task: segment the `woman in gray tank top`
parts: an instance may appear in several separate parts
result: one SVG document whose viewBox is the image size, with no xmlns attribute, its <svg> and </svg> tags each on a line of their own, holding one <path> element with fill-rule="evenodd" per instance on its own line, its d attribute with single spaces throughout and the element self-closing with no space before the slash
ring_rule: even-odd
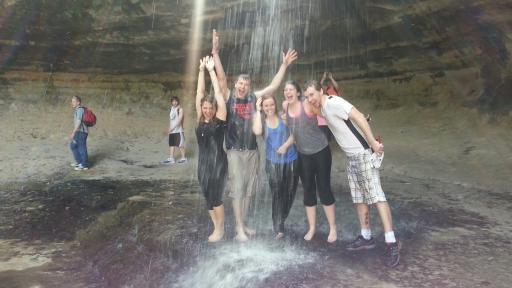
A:
<svg viewBox="0 0 512 288">
<path fill-rule="evenodd" d="M 317 186 L 318 188 L 318 195 L 323 206 L 326 217 L 328 221 L 330 230 L 327 240 L 330 244 L 337 240 L 337 236 L 335 218 L 335 200 L 332 194 L 330 186 L 330 173 L 332 160 L 329 146 L 325 136 L 318 126 L 316 115 L 312 111 L 309 103 L 300 99 L 301 91 L 300 86 L 294 81 L 289 81 L 285 83 L 284 94 L 285 100 L 282 105 L 285 106 L 287 124 L 294 137 L 296 146 L 299 153 L 300 169 L 300 176 L 304 192 L 304 202 L 309 228 L 303 239 L 310 241 L 314 236 L 316 229 Z"/>
</svg>

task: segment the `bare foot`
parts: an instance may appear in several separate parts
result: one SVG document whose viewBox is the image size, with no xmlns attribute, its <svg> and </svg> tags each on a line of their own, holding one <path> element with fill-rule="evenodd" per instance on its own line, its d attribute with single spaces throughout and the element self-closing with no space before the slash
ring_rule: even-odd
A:
<svg viewBox="0 0 512 288">
<path fill-rule="evenodd" d="M 246 235 L 247 234 L 249 236 L 254 236 L 256 233 L 257 232 L 253 229 L 246 227 L 244 227 L 244 231 Z"/>
<path fill-rule="evenodd" d="M 277 240 L 283 239 L 285 235 L 283 234 L 285 233 L 279 232 L 275 237 L 276 241 Z"/>
<path fill-rule="evenodd" d="M 311 241 L 315 233 L 315 230 L 310 229 L 305 235 L 304 238 L 304 240 L 309 241 Z"/>
<path fill-rule="evenodd" d="M 239 242 L 247 242 L 249 239 L 245 233 L 237 233 L 237 234 L 234 239 Z"/>
<path fill-rule="evenodd" d="M 216 242 L 220 241 L 223 237 L 224 233 L 224 231 L 216 230 L 214 230 L 212 234 L 208 237 L 208 242 Z"/>
<path fill-rule="evenodd" d="M 331 229 L 329 234 L 327 240 L 328 243 L 332 243 L 336 242 L 337 238 L 337 233 L 335 229 Z"/>
</svg>

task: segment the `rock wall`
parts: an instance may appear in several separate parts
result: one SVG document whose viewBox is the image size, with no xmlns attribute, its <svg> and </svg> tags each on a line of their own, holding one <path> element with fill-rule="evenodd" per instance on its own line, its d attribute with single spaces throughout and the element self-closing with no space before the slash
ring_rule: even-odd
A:
<svg viewBox="0 0 512 288">
<path fill-rule="evenodd" d="M 288 77 L 302 81 L 311 78 L 319 78 L 324 71 L 331 71 L 343 86 L 344 96 L 362 110 L 374 116 L 373 128 L 385 137 L 390 166 L 402 173 L 507 189 L 508 177 L 512 171 L 511 145 L 512 111 L 510 50 L 512 2 L 505 0 L 346 0 L 298 1 L 244 0 L 206 1 L 201 16 L 199 54 L 209 53 L 210 29 L 218 28 L 221 39 L 221 57 L 229 75 L 245 72 L 253 73 L 254 88 L 261 87 L 271 79 L 280 62 L 280 51 L 291 46 L 299 51 L 301 57 L 290 69 Z M 170 95 L 181 96 L 188 112 L 192 112 L 194 92 L 187 84 L 194 83 L 196 75 L 186 75 L 192 29 L 195 1 L 125 0 L 0 0 L 0 107 L 3 117 L 13 117 L 22 111 L 43 105 L 51 110 L 66 105 L 70 95 L 81 94 L 89 104 L 148 122 L 146 126 L 155 126 L 145 115 L 159 112 L 165 120 L 165 109 Z M 186 118 L 193 118 L 194 113 L 188 113 Z"/>
</svg>

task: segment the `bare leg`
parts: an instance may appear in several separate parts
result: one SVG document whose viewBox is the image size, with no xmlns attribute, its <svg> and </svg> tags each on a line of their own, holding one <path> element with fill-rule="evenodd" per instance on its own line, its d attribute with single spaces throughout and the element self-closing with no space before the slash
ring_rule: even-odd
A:
<svg viewBox="0 0 512 288">
<path fill-rule="evenodd" d="M 389 232 L 393 231 L 392 218 L 388 202 L 379 202 L 375 204 L 381 220 L 383 226 L 384 232 Z"/>
<path fill-rule="evenodd" d="M 359 221 L 360 223 L 361 229 L 370 229 L 370 222 L 369 207 L 367 204 L 363 203 L 355 203 Z"/>
<path fill-rule="evenodd" d="M 171 146 L 169 150 L 170 150 L 170 158 L 174 158 L 174 146 Z"/>
<path fill-rule="evenodd" d="M 233 210 L 235 218 L 235 223 L 236 227 L 235 229 L 237 234 L 235 237 L 235 239 L 241 242 L 244 242 L 248 240 L 248 238 L 244 230 L 243 215 L 243 210 L 242 206 L 243 206 L 242 202 L 244 202 L 240 199 L 233 199 Z"/>
<path fill-rule="evenodd" d="M 305 206 L 307 219 L 309 225 L 309 229 L 307 233 L 305 234 L 304 239 L 304 240 L 309 241 L 312 239 L 315 233 L 316 225 L 316 206 Z"/>
<path fill-rule="evenodd" d="M 208 240 L 208 242 L 211 242 L 212 237 L 215 232 L 217 229 L 218 224 L 217 223 L 218 221 L 214 210 L 208 210 L 209 214 L 210 217 L 214 226 L 214 229 L 211 235 L 209 235 Z"/>
<path fill-rule="evenodd" d="M 326 205 L 323 206 L 326 217 L 327 218 L 330 230 L 328 235 L 327 242 L 332 243 L 336 241 L 337 239 L 337 232 L 335 218 L 335 204 L 330 204 L 332 205 L 324 206 Z"/>
<path fill-rule="evenodd" d="M 185 147 L 183 146 L 184 147 L 179 147 L 181 155 L 181 159 L 185 159 Z"/>
<path fill-rule="evenodd" d="M 222 238 L 224 234 L 224 207 L 225 206 L 221 205 L 220 206 L 214 207 L 214 210 L 210 210 L 210 214 L 212 217 L 212 213 L 213 215 L 212 219 L 214 222 L 214 229 L 213 233 L 209 236 L 208 241 L 211 242 L 216 242 L 222 239 Z"/>
</svg>

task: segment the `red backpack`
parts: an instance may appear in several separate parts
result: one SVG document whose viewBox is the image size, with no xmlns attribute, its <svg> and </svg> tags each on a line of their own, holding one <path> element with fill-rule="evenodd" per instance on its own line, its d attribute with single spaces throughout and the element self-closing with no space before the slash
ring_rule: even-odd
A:
<svg viewBox="0 0 512 288">
<path fill-rule="evenodd" d="M 84 107 L 83 106 L 84 112 L 82 120 L 82 121 L 86 126 L 91 127 L 95 125 L 97 120 L 96 115 L 93 113 L 91 109 Z"/>
</svg>

